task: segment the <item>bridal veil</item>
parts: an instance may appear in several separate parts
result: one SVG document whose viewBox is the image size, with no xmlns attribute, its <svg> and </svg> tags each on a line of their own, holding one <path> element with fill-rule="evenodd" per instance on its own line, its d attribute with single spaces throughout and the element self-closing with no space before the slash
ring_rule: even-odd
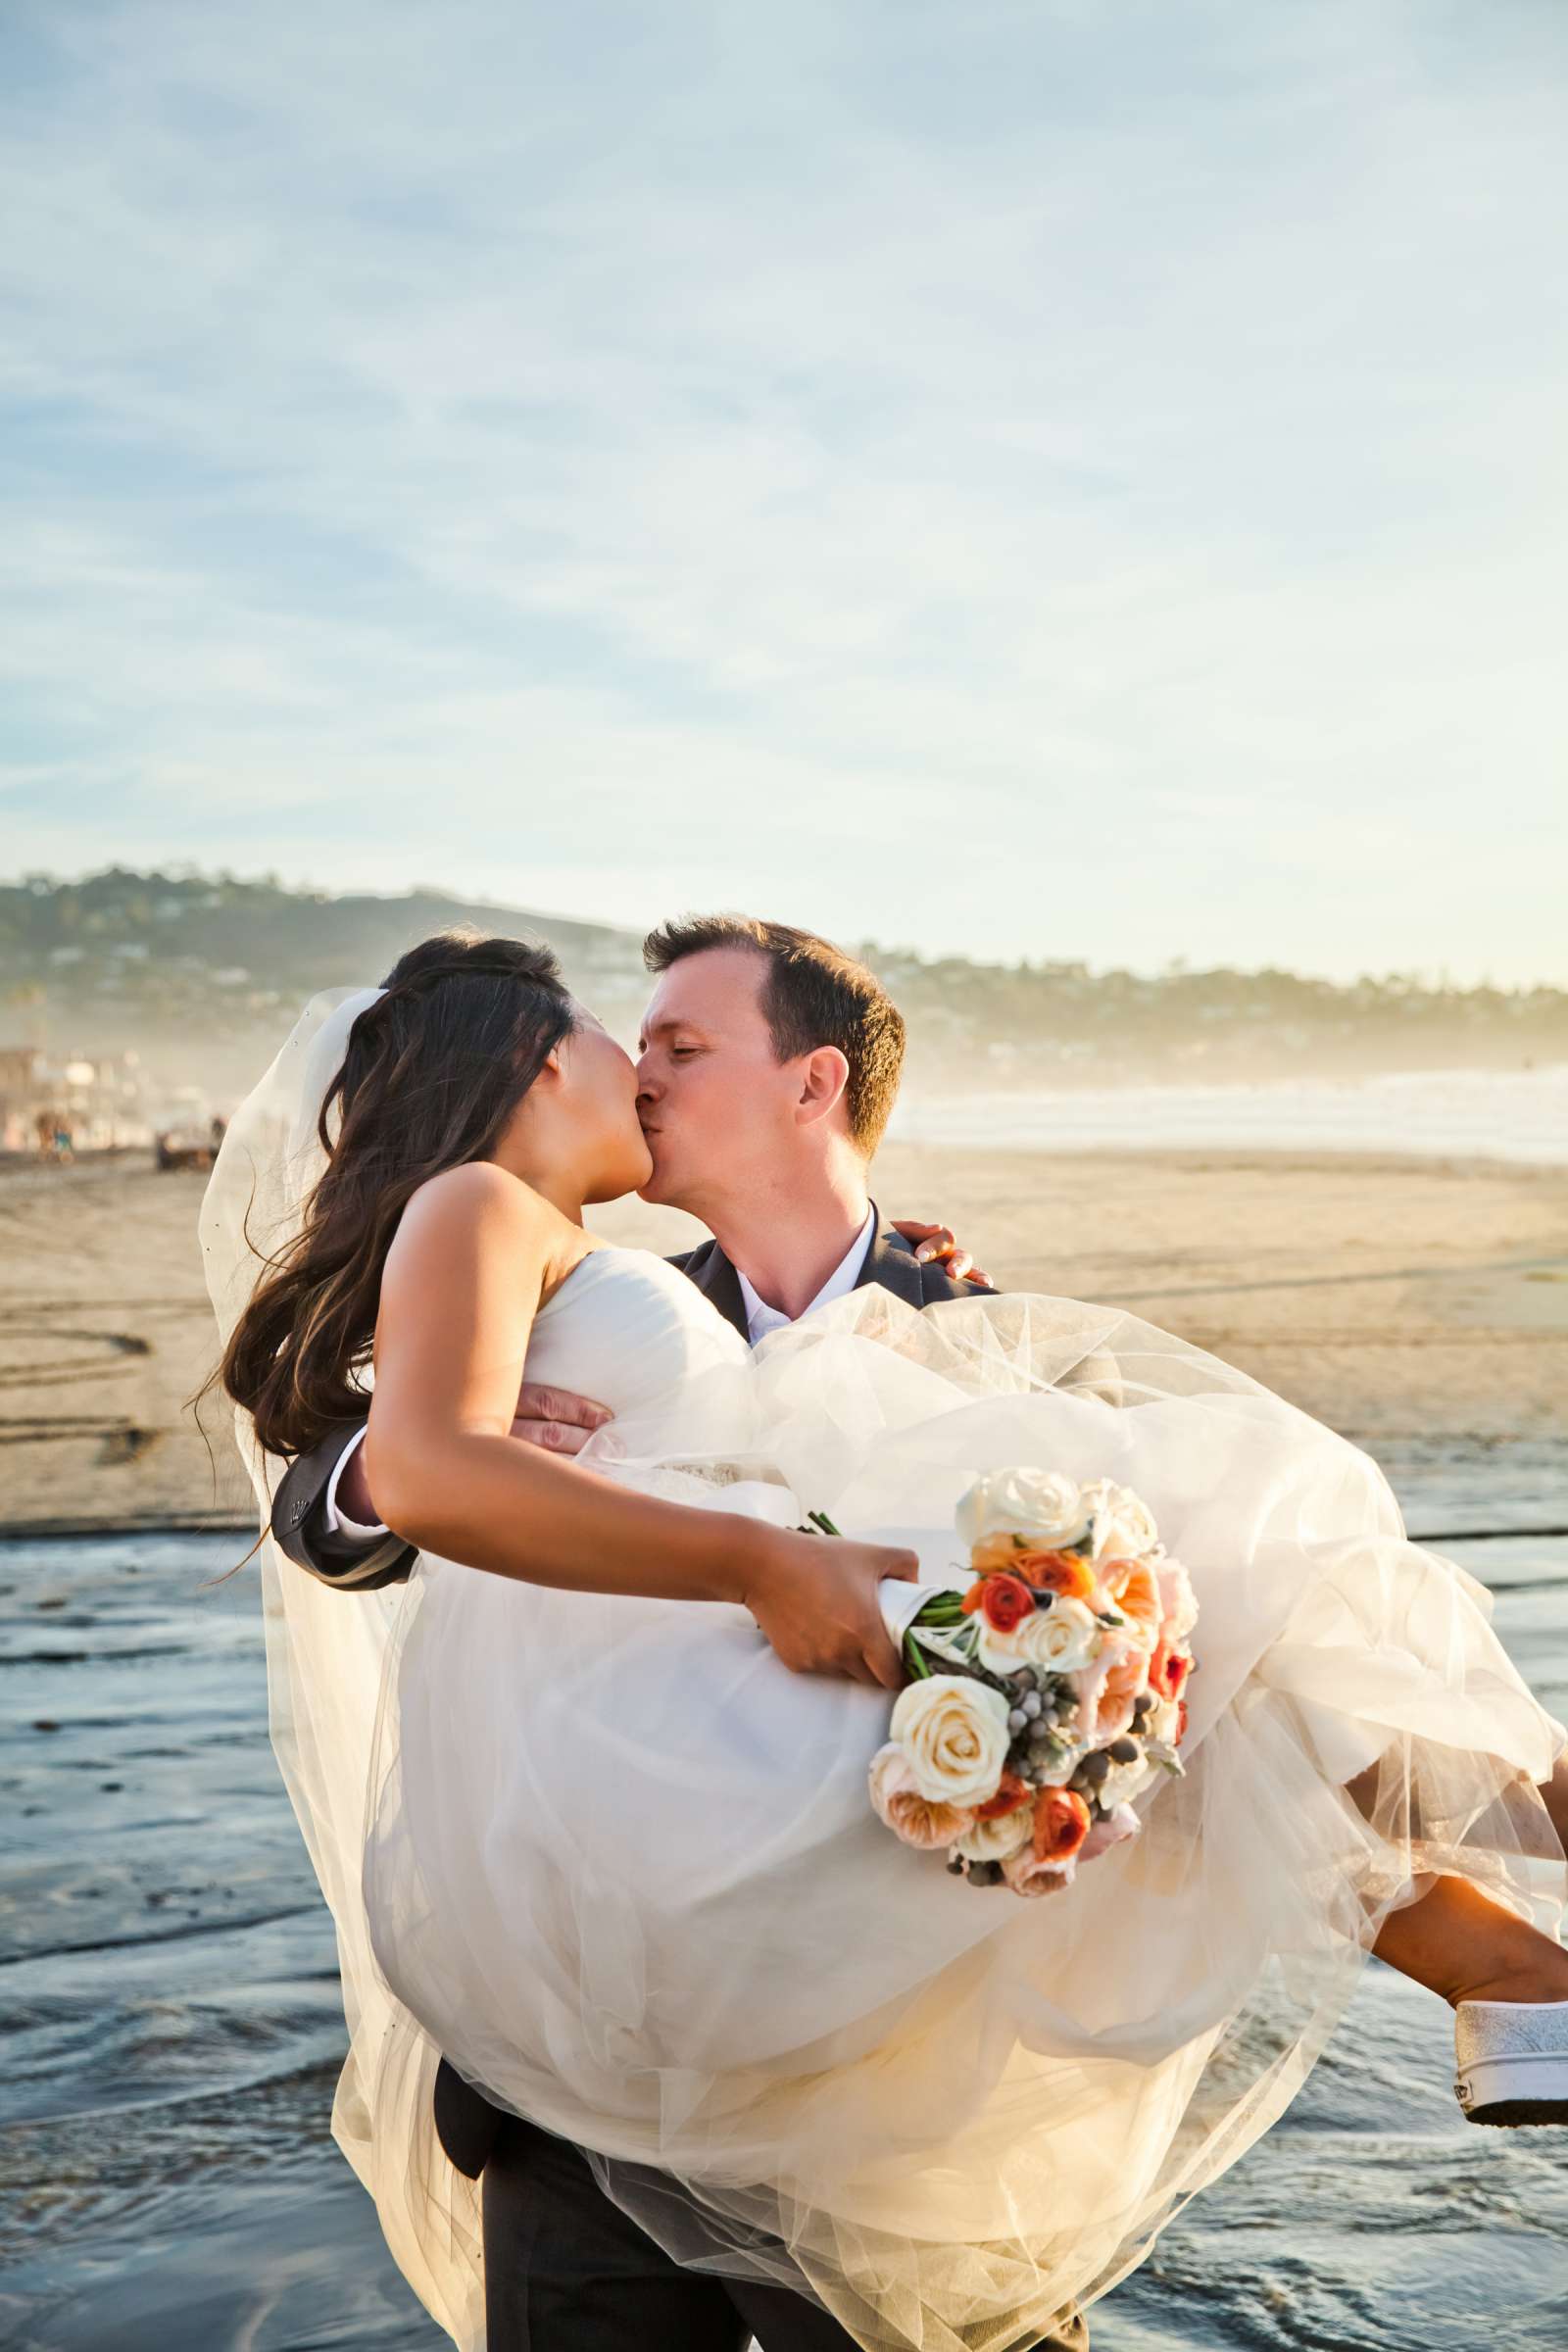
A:
<svg viewBox="0 0 1568 2352">
<path fill-rule="evenodd" d="M 431 2097 L 441 2051 L 390 1991 L 371 1952 L 362 1883 L 380 1702 L 403 1588 L 334 1592 L 288 1560 L 268 1531 L 273 1493 L 285 1465 L 259 1447 L 247 1413 L 234 1411 L 235 1438 L 254 1488 L 263 1534 L 258 1551 L 271 1743 L 335 1931 L 349 2047 L 333 2099 L 332 2134 L 371 2197 L 394 2259 L 422 2303 L 465 2352 L 481 2352 L 484 2324 L 479 2190 L 445 2158 L 435 2134 Z M 266 1265 L 298 1232 L 306 1202 L 325 1164 L 317 1129 L 322 1102 L 343 1059 L 354 1021 L 381 990 L 327 991 L 312 1000 L 268 1070 L 228 1124 L 203 1201 L 199 1230 L 207 1283 L 224 1345 Z"/>
</svg>

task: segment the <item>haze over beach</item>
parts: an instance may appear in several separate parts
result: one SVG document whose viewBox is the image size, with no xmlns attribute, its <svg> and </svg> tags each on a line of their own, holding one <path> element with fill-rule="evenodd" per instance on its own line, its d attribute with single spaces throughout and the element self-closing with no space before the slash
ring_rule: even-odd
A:
<svg viewBox="0 0 1568 2352">
<path fill-rule="evenodd" d="M 736 908 L 814 928 L 869 960 L 907 1017 L 906 1081 L 872 1184 L 887 1214 L 947 1221 L 998 1284 L 1120 1304 L 1237 1363 L 1376 1456 L 1409 1525 L 1488 1588 L 1499 1636 L 1544 1706 L 1568 1716 L 1568 833 L 1560 672 L 1568 314 L 1555 299 L 1568 177 L 1568 8 L 1505 0 L 1470 12 L 1401 0 L 795 0 L 791 8 L 280 0 L 249 16 L 188 0 L 16 0 L 0 13 L 0 296 L 15 326 L 0 372 L 0 1790 L 11 1835 L 0 1876 L 0 2340 L 24 2352 L 440 2352 L 329 2132 L 345 2038 L 335 1939 L 271 1751 L 251 1495 L 221 1404 L 189 1410 L 216 1352 L 195 1220 L 221 1128 L 316 991 L 374 983 L 408 945 L 454 922 L 550 942 L 574 991 L 631 1047 L 648 991 L 640 938 L 673 913 Z M 1093 2352 L 1560 2352 L 1568 2332 L 1568 2170 L 1540 2134 L 1467 2130 L 1432 1996 L 1376 1966 L 1296 2105 L 1091 2315 Z M 628 1198 L 594 1214 L 606 1239 L 669 1251 L 699 1238 L 689 1218 Z"/>
<path fill-rule="evenodd" d="M 932 1141 L 1115 1146 L 1219 1144 L 1465 1153 L 1539 1160 L 1568 1157 L 1568 993 L 1543 985 L 1461 988 L 1393 971 L 1338 984 L 1274 967 L 1249 972 L 1178 958 L 1156 973 L 1044 956 L 976 961 L 850 939 L 897 997 L 909 1028 L 909 1051 L 895 1136 Z M 637 932 L 420 889 L 393 897 L 286 890 L 275 881 L 181 868 L 169 871 L 111 868 L 67 883 L 42 874 L 0 884 L 0 1146 L 20 1149 L 51 1095 L 67 1103 L 76 1135 L 146 1141 L 158 1127 L 191 1127 L 226 1113 L 255 1081 L 310 994 L 377 979 L 404 949 L 435 930 L 459 924 L 551 943 L 576 992 L 632 1050 L 649 987 Z"/>
</svg>

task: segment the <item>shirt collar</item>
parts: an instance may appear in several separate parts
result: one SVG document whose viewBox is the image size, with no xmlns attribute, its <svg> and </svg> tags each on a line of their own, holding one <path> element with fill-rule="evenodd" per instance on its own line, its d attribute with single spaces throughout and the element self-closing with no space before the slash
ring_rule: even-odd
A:
<svg viewBox="0 0 1568 2352">
<path fill-rule="evenodd" d="M 808 1315 L 855 1288 L 869 1250 L 876 1222 L 875 1205 L 868 1207 L 865 1221 L 845 1255 L 802 1313 Z M 736 1270 L 746 1315 L 749 1334 L 754 1345 L 768 1333 L 787 1326 L 794 1319 L 762 1300 L 746 1275 L 738 1266 Z"/>
</svg>

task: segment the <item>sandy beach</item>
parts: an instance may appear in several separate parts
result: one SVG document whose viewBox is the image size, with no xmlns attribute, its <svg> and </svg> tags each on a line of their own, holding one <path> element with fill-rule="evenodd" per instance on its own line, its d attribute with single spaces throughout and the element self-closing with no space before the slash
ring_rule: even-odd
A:
<svg viewBox="0 0 1568 2352">
<path fill-rule="evenodd" d="M 999 1284 L 1123 1304 L 1228 1357 L 1345 1433 L 1374 1445 L 1382 1438 L 1552 1438 L 1568 1434 L 1568 1182 L 1557 1168 L 1480 1161 L 1273 1152 L 1042 1152 L 906 1144 L 887 1147 L 876 1165 L 875 1191 L 886 1211 L 948 1220 Z M 65 1168 L 15 1163 L 0 1169 L 0 1304 L 4 1533 L 243 1525 L 251 1513 L 220 1401 L 207 1405 L 211 1457 L 184 1402 L 212 1366 L 215 1340 L 195 1237 L 203 1175 L 157 1172 L 137 1154 L 84 1160 Z M 597 1213 L 606 1237 L 672 1250 L 696 1233 L 686 1218 L 631 1200 Z"/>
</svg>

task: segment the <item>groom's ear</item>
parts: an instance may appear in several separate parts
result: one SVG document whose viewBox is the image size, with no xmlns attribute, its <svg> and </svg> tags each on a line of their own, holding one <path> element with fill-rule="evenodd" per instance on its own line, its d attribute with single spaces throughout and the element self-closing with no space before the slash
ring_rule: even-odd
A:
<svg viewBox="0 0 1568 2352">
<path fill-rule="evenodd" d="M 800 1058 L 800 1089 L 797 1104 L 797 1122 L 808 1124 L 830 1115 L 844 1100 L 849 1074 L 849 1062 L 844 1053 L 836 1047 L 824 1046 Z"/>
</svg>

